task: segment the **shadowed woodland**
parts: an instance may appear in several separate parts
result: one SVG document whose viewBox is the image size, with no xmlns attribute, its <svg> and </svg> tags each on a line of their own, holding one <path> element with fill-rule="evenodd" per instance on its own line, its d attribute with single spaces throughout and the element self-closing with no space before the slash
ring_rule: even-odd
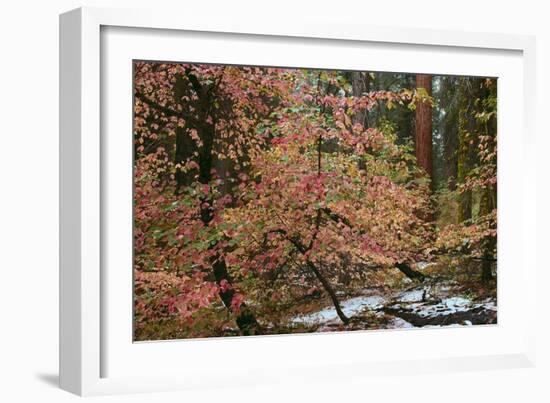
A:
<svg viewBox="0 0 550 403">
<path fill-rule="evenodd" d="M 190 338 L 421 327 L 462 326 L 496 323 L 496 193 L 497 80 L 492 78 L 393 73 L 297 69 L 136 61 L 134 65 L 134 338 L 139 341 Z"/>
</svg>

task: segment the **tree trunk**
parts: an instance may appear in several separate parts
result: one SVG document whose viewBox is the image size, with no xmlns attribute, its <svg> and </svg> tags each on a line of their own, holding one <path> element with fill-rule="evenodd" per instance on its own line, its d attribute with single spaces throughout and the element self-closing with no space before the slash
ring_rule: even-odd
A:
<svg viewBox="0 0 550 403">
<path fill-rule="evenodd" d="M 441 77 L 441 95 L 440 99 L 441 107 L 445 112 L 444 116 L 441 123 L 441 130 L 443 145 L 443 160 L 445 179 L 452 191 L 456 189 L 457 178 L 458 174 L 457 152 L 459 135 L 458 134 L 458 100 L 460 93 L 457 89 L 459 82 L 457 77 L 446 77 Z"/>
<path fill-rule="evenodd" d="M 174 155 L 174 162 L 179 163 L 185 163 L 193 156 L 194 150 L 199 152 L 198 164 L 199 182 L 203 184 L 209 184 L 212 179 L 212 169 L 214 161 L 213 148 L 215 133 L 215 122 L 209 123 L 207 112 L 213 101 L 211 91 L 204 91 L 197 79 L 191 74 L 189 78 L 199 99 L 197 109 L 199 116 L 197 127 L 190 127 L 188 121 L 185 128 L 181 128 L 177 133 Z M 212 257 L 212 269 L 214 277 L 218 285 L 225 284 L 224 291 L 219 291 L 220 298 L 225 307 L 236 315 L 236 322 L 242 334 L 247 335 L 261 334 L 261 328 L 251 310 L 243 302 L 237 311 L 233 306 L 232 302 L 235 291 L 231 286 L 232 280 L 227 270 L 226 263 L 220 255 Z M 206 227 L 212 220 L 212 200 L 206 198 L 201 201 L 200 212 L 201 220 Z M 142 100 L 165 115 L 181 117 L 179 113 L 155 102 L 140 94 L 136 93 Z M 187 83 L 181 76 L 177 81 L 174 90 L 174 98 L 178 103 L 181 95 L 185 93 Z M 176 177 L 178 189 L 191 182 L 194 175 L 179 173 Z M 188 131 L 192 128 L 196 129 L 204 145 L 199 150 L 194 141 L 190 138 Z"/>
<path fill-rule="evenodd" d="M 404 263 L 400 263 L 396 264 L 396 266 L 397 270 L 398 269 L 409 278 L 414 280 L 418 280 L 420 282 L 424 282 L 424 281 L 426 277 L 427 276 L 422 273 L 411 268 L 410 265 Z"/>
<path fill-rule="evenodd" d="M 349 319 L 344 313 L 341 308 L 339 301 L 334 290 L 327 279 L 323 275 L 314 263 L 310 259 L 306 257 L 305 259 L 307 267 L 312 271 L 323 286 L 325 290 L 329 295 L 331 299 L 336 310 L 337 314 L 344 324 L 349 324 Z M 294 245 L 297 250 L 305 257 L 307 252 L 308 252 L 308 248 L 299 240 L 291 237 L 287 237 L 287 240 Z"/>
<path fill-rule="evenodd" d="M 351 72 L 352 94 L 355 97 L 360 97 L 366 93 L 368 93 L 370 89 L 370 74 L 367 72 L 360 72 L 355 71 Z M 352 118 L 352 123 L 359 123 L 365 128 L 369 127 L 368 115 L 368 111 L 366 108 L 356 112 Z"/>
<path fill-rule="evenodd" d="M 213 101 L 213 95 L 201 88 L 199 83 L 194 78 L 193 85 L 199 98 L 199 124 L 195 127 L 202 142 L 202 147 L 198 150 L 194 142 L 187 133 L 190 128 L 186 127 L 179 131 L 177 137 L 175 154 L 178 159 L 190 155 L 196 150 L 199 152 L 198 163 L 199 182 L 203 184 L 210 184 L 212 177 L 212 170 L 214 163 L 214 155 L 213 150 L 215 135 L 215 121 L 208 119 L 208 111 Z M 227 285 L 219 293 L 222 302 L 226 308 L 236 315 L 236 322 L 243 335 L 257 335 L 262 333 L 261 328 L 250 308 L 243 302 L 237 310 L 231 303 L 236 292 L 231 285 L 232 280 L 223 257 L 216 253 L 211 260 L 214 277 L 218 286 Z M 200 212 L 201 220 L 205 227 L 209 226 L 213 218 L 212 200 L 204 197 L 201 201 Z M 189 179 L 189 175 L 176 176 L 178 187 L 185 184 Z M 188 149 L 189 141 L 192 141 L 193 148 Z M 213 244 L 212 249 L 217 246 Z M 186 147 L 182 151 L 181 147 Z"/>
<path fill-rule="evenodd" d="M 424 102 L 418 102 L 416 106 L 415 127 L 415 152 L 418 165 L 424 169 L 428 175 L 430 179 L 433 179 L 432 137 L 432 107 L 430 103 L 426 101 Z M 416 77 L 416 86 L 425 90 L 429 96 L 432 92 L 432 75 L 417 74 Z"/>
<path fill-rule="evenodd" d="M 483 283 L 487 283 L 491 281 L 493 277 L 492 272 L 492 262 L 494 259 L 494 250 L 496 246 L 496 237 L 490 236 L 483 241 L 483 258 L 481 279 Z M 496 191 L 494 191 L 494 187 L 489 187 L 483 190 L 480 206 L 480 215 L 485 215 L 490 214 L 495 207 L 494 201 L 497 198 L 492 195 L 496 195 Z"/>
<path fill-rule="evenodd" d="M 460 107 L 458 124 L 459 128 L 459 137 L 457 155 L 457 180 L 458 184 L 462 184 L 466 182 L 467 177 L 473 165 L 474 157 L 474 143 L 477 126 L 475 119 L 475 110 L 473 104 L 477 94 L 472 88 L 472 83 L 468 78 L 463 78 L 458 91 L 461 91 L 462 103 Z M 472 218 L 472 190 L 463 190 L 459 196 L 458 220 L 459 224 Z"/>
<path fill-rule="evenodd" d="M 178 127 L 176 129 L 176 133 L 174 155 L 174 163 L 183 166 L 193 158 L 193 154 L 197 149 L 197 144 L 190 136 L 188 127 Z M 184 187 L 192 183 L 192 179 L 196 172 L 184 172 L 180 169 L 178 169 L 175 174 L 176 186 L 176 194 Z M 185 93 L 185 89 L 187 86 L 187 82 L 180 76 L 178 76 L 174 85 L 173 97 L 175 102 L 177 103 L 181 102 L 181 98 Z"/>
<path fill-rule="evenodd" d="M 307 266 L 313 271 L 317 278 L 321 283 L 329 295 L 336 310 L 337 314 L 344 324 L 349 324 L 349 319 L 344 313 L 341 308 L 339 301 L 334 290 L 326 278 L 322 274 L 313 262 L 308 259 L 306 262 Z"/>
<path fill-rule="evenodd" d="M 229 284 L 225 291 L 220 291 L 220 297 L 224 305 L 232 312 L 236 315 L 236 322 L 240 330 L 243 335 L 258 335 L 262 333 L 260 326 L 254 315 L 245 303 L 241 304 L 237 311 L 232 304 L 232 300 L 235 292 L 231 286 L 232 280 L 227 270 L 226 263 L 222 256 L 216 255 L 212 258 L 212 266 L 216 282 L 220 286 L 224 283 Z M 203 144 L 202 148 L 199 154 L 199 182 L 208 185 L 212 178 L 213 155 L 212 150 L 215 133 L 215 129 L 214 124 L 204 123 L 199 131 Z M 212 200 L 201 200 L 201 220 L 205 226 L 209 226 L 213 218 L 212 211 Z M 204 116 L 203 122 L 206 122 L 206 116 Z"/>
<path fill-rule="evenodd" d="M 176 142 L 174 156 L 174 163 L 183 167 L 193 156 L 193 152 L 197 150 L 196 142 L 191 137 L 188 132 L 188 128 L 184 127 L 178 127 L 176 130 Z M 191 184 L 194 176 L 197 173 L 195 169 L 185 172 L 180 169 L 178 169 L 175 174 L 176 186 L 176 193 L 179 193 L 182 188 Z"/>
<path fill-rule="evenodd" d="M 482 272 L 481 279 L 484 284 L 486 284 L 490 282 L 493 278 L 492 272 L 491 261 L 487 259 L 484 259 L 482 263 Z"/>
<path fill-rule="evenodd" d="M 492 270 L 492 263 L 495 259 L 496 253 L 497 240 L 496 236 L 489 236 L 484 241 L 483 249 L 484 247 L 481 279 L 483 283 L 488 283 L 493 279 Z M 497 184 L 492 185 L 488 185 L 483 191 L 480 206 L 480 216 L 485 216 L 491 213 L 497 206 Z M 497 137 L 497 121 L 496 116 L 492 116 L 485 124 L 485 135 Z M 491 89 L 496 90 L 495 86 L 492 88 L 485 88 L 485 94 L 483 94 L 483 99 L 487 99 L 491 93 Z"/>
<path fill-rule="evenodd" d="M 459 145 L 457 153 L 458 154 L 457 175 L 457 181 L 459 185 L 465 182 L 470 169 L 470 146 L 468 136 L 467 138 L 468 133 L 466 129 L 462 128 L 463 124 L 462 122 L 459 136 Z M 472 191 L 468 189 L 462 191 L 459 196 L 458 217 L 458 222 L 461 223 L 471 219 L 472 217 Z"/>
<path fill-rule="evenodd" d="M 253 313 L 245 303 L 242 303 L 238 309 L 238 312 L 235 312 L 232 302 L 236 291 L 230 286 L 228 287 L 224 287 L 219 293 L 222 302 L 226 308 L 236 314 L 236 322 L 242 334 L 246 336 L 249 335 L 257 335 L 262 334 L 261 329 Z M 217 256 L 212 259 L 212 265 L 215 278 L 217 284 L 220 285 L 223 283 L 231 284 L 232 280 L 227 270 L 227 266 L 223 258 Z"/>
</svg>

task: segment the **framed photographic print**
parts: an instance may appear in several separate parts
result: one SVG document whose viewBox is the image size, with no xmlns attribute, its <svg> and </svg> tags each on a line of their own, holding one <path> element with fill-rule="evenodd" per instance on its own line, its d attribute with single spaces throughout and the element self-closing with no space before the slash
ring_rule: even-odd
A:
<svg viewBox="0 0 550 403">
<path fill-rule="evenodd" d="M 308 21 L 300 25 L 199 18 L 179 19 L 169 13 L 84 8 L 61 15 L 60 268 L 60 386 L 83 395 L 291 381 L 293 376 L 321 379 L 330 367 L 342 376 L 389 373 L 530 366 L 535 353 L 528 311 L 534 300 L 534 255 L 526 235 L 535 229 L 529 173 L 533 167 L 531 98 L 534 90 L 534 43 L 531 37 L 490 34 L 379 28 Z M 210 365 L 221 357 L 234 371 Z"/>
</svg>

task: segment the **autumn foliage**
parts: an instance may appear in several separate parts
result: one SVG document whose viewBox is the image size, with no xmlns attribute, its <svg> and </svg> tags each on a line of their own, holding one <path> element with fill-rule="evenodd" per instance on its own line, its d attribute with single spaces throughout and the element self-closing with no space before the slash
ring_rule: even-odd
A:
<svg viewBox="0 0 550 403">
<path fill-rule="evenodd" d="M 481 132 L 469 133 L 473 143 L 469 158 L 478 162 L 448 196 L 458 201 L 464 192 L 473 192 L 481 198 L 479 211 L 467 221 L 437 222 L 439 193 L 433 191 L 430 177 L 417 165 L 413 141 L 400 141 L 393 126 L 380 119 L 377 126 L 366 127 L 354 118 L 358 114 L 379 109 L 413 111 L 419 102 L 433 102 L 429 95 L 413 88 L 374 90 L 355 96 L 344 72 L 294 69 L 144 62 L 134 64 L 134 225 L 135 325 L 138 339 L 224 335 L 228 328 L 239 334 L 275 333 L 273 322 L 284 323 L 284 313 L 296 301 L 315 292 L 326 293 L 338 310 L 338 283 L 365 280 L 365 275 L 374 271 L 400 276 L 395 267 L 412 267 L 419 262 L 437 261 L 442 256 L 494 257 L 496 241 L 496 133 L 496 97 L 494 80 L 481 83 L 486 93 L 475 106 L 462 112 L 478 122 L 475 126 Z M 338 313 L 344 323 L 351 319 Z M 379 283 L 388 279 L 379 273 Z"/>
</svg>

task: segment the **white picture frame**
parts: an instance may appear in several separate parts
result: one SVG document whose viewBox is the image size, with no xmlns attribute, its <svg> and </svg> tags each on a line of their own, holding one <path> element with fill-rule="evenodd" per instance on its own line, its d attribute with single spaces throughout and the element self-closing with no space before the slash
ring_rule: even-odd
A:
<svg viewBox="0 0 550 403">
<path fill-rule="evenodd" d="M 359 332 L 321 335 L 278 336 L 134 344 L 125 335 L 119 345 L 115 338 L 127 330 L 111 311 L 132 303 L 128 300 L 113 301 L 105 280 L 118 284 L 125 278 L 118 279 L 105 272 L 106 263 L 103 227 L 107 227 L 102 209 L 105 205 L 106 177 L 110 176 L 103 153 L 105 146 L 118 147 L 101 136 L 110 129 L 101 110 L 106 101 L 111 102 L 110 91 L 126 91 L 111 80 L 107 89 L 103 80 L 105 57 L 139 58 L 120 39 L 108 42 L 115 53 L 105 51 L 102 33 L 114 27 L 126 36 L 139 32 L 146 36 L 154 32 L 156 40 L 171 43 L 187 32 L 197 37 L 215 34 L 215 41 L 251 37 L 256 43 L 297 44 L 303 48 L 319 42 L 336 50 L 343 46 L 410 47 L 423 52 L 431 49 L 447 53 L 450 59 L 462 51 L 480 55 L 514 54 L 509 75 L 521 80 L 521 86 L 515 87 L 522 109 L 518 119 L 509 123 L 523 134 L 503 145 L 503 151 L 519 148 L 525 172 L 534 172 L 535 39 L 529 36 L 375 27 L 303 20 L 298 23 L 240 18 L 186 17 L 165 11 L 80 8 L 60 16 L 60 384 L 62 388 L 80 395 L 107 394 L 277 382 L 291 382 L 325 378 L 329 372 L 343 378 L 372 375 L 520 367 L 533 366 L 535 361 L 534 326 L 527 312 L 521 323 L 512 315 L 501 324 L 500 301 L 506 306 L 507 294 L 499 287 L 499 325 L 476 330 L 467 334 L 458 329 L 405 332 Z M 499 263 L 520 264 L 521 270 L 508 276 L 507 284 L 518 283 L 524 306 L 534 307 L 536 270 L 533 236 L 535 232 L 534 176 L 507 176 L 507 170 L 500 171 L 503 160 L 499 154 L 499 193 L 503 179 L 521 186 L 522 192 L 510 192 L 510 211 L 503 213 L 499 207 L 499 252 Z M 398 348 L 392 356 L 376 356 L 374 349 L 369 357 L 350 354 L 345 358 L 315 360 L 314 354 L 308 355 L 308 345 L 332 351 L 344 339 L 345 345 L 400 343 L 406 336 L 428 345 L 443 340 L 464 340 L 460 348 L 405 355 Z M 213 358 L 228 350 L 231 358 L 244 357 L 237 372 L 246 371 L 247 377 L 228 375 L 200 366 L 188 371 L 194 360 Z M 150 371 L 131 371 L 134 360 L 142 360 L 146 368 L 165 362 L 175 354 L 186 354 L 189 360 L 165 365 L 168 369 L 156 375 Z M 118 361 L 131 363 L 112 371 L 105 362 Z M 162 45 L 147 54 L 162 60 Z M 228 55 L 219 55 L 203 62 L 223 62 Z M 506 253 L 506 245 L 517 242 L 516 251 Z M 261 52 L 238 60 L 259 60 Z M 506 224 L 506 218 L 513 213 L 518 217 Z M 493 339 L 494 349 L 483 352 Z M 476 339 L 483 340 L 476 350 L 473 344 Z M 291 351 L 293 359 L 284 356 L 283 351 Z M 264 365 L 256 357 L 264 356 Z M 415 71 L 413 64 L 405 70 Z M 478 70 L 485 72 L 482 62 Z"/>
</svg>

